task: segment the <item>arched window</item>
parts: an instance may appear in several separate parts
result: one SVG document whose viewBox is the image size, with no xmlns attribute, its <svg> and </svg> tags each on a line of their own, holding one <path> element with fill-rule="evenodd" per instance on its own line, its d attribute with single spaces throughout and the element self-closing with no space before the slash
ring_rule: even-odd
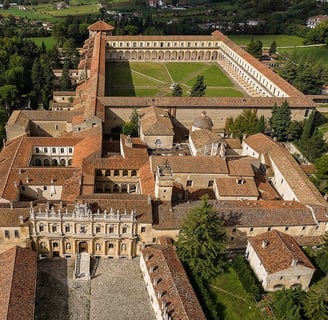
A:
<svg viewBox="0 0 328 320">
<path fill-rule="evenodd" d="M 39 232 L 43 232 L 44 231 L 44 227 L 43 223 L 40 223 L 39 226 Z"/>
<path fill-rule="evenodd" d="M 66 163 L 65 159 L 61 159 L 60 162 L 61 167 L 62 166 L 66 166 Z"/>
<path fill-rule="evenodd" d="M 50 162 L 49 159 L 44 159 L 44 166 L 50 166 Z"/>
<path fill-rule="evenodd" d="M 35 162 L 36 167 L 37 166 L 41 166 L 41 160 L 40 159 L 36 159 Z"/>
<path fill-rule="evenodd" d="M 131 176 L 137 176 L 137 171 L 136 170 L 132 170 L 131 172 Z"/>
<path fill-rule="evenodd" d="M 119 170 L 115 170 L 114 172 L 114 176 L 119 176 Z"/>
<path fill-rule="evenodd" d="M 57 159 L 53 159 L 52 162 L 52 166 L 58 166 L 58 162 Z"/>
<path fill-rule="evenodd" d="M 129 176 L 128 175 L 128 170 L 123 170 L 123 177 Z"/>
<path fill-rule="evenodd" d="M 110 170 L 106 170 L 105 172 L 105 176 L 110 176 L 111 175 L 111 171 Z"/>
<path fill-rule="evenodd" d="M 113 243 L 109 243 L 108 247 L 109 249 L 113 249 L 114 248 L 114 244 Z"/>
<path fill-rule="evenodd" d="M 96 176 L 102 176 L 102 171 L 100 169 L 96 169 Z"/>
<path fill-rule="evenodd" d="M 58 248 L 59 246 L 57 242 L 54 242 L 53 244 L 53 248 Z"/>
<path fill-rule="evenodd" d="M 126 247 L 127 249 L 126 244 L 123 243 L 121 246 L 121 250 L 124 251 L 126 251 Z"/>
</svg>

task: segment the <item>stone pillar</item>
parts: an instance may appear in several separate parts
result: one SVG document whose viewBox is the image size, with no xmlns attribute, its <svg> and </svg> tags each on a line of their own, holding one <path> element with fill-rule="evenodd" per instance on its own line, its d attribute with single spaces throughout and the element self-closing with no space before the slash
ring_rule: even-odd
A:
<svg viewBox="0 0 328 320">
<path fill-rule="evenodd" d="M 116 258 L 118 258 L 120 254 L 120 249 L 121 241 L 119 240 L 117 240 L 115 244 L 116 246 L 115 250 L 115 254 Z"/>
</svg>

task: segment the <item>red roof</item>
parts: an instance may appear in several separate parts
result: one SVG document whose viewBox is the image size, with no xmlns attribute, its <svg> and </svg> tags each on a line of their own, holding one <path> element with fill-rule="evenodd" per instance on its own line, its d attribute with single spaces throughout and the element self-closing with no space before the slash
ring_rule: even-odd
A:
<svg viewBox="0 0 328 320">
<path fill-rule="evenodd" d="M 93 25 L 88 26 L 88 30 L 91 31 L 110 31 L 114 30 L 114 27 L 112 25 L 105 23 L 107 22 L 102 21 L 98 21 L 92 24 Z"/>
</svg>

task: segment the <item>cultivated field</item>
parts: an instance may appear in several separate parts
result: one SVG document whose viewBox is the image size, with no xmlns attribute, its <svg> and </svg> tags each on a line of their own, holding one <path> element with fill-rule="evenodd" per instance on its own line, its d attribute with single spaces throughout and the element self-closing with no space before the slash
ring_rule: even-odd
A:
<svg viewBox="0 0 328 320">
<path fill-rule="evenodd" d="M 179 83 L 183 91 L 183 96 L 189 96 L 191 89 L 195 82 L 198 75 L 203 75 L 206 86 L 207 84 L 206 96 L 215 97 L 235 97 L 244 95 L 221 70 L 216 64 L 210 63 L 179 63 L 131 62 L 108 62 L 106 66 L 106 95 L 113 96 L 171 96 L 172 90 L 170 87 L 172 83 Z"/>
<path fill-rule="evenodd" d="M 273 41 L 276 41 L 276 43 L 278 47 L 292 46 L 301 46 L 305 43 L 303 43 L 304 39 L 296 36 L 294 36 L 278 34 L 279 35 L 229 35 L 229 38 L 236 43 L 240 45 L 246 45 L 250 43 L 251 39 L 258 40 L 262 41 L 264 47 L 270 47 Z"/>
</svg>

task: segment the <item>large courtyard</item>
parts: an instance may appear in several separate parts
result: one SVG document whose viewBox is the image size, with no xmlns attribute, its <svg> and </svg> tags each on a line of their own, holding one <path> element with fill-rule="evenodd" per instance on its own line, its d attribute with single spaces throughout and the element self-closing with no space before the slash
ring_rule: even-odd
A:
<svg viewBox="0 0 328 320">
<path fill-rule="evenodd" d="M 178 83 L 181 87 L 183 91 L 183 96 L 189 96 L 191 89 L 199 75 L 204 76 L 204 81 L 207 87 L 205 96 L 212 97 L 237 97 L 245 95 L 240 88 L 214 63 L 207 63 L 197 62 L 193 63 L 173 62 L 106 62 L 106 96 L 172 96 L 172 83 Z"/>
</svg>

